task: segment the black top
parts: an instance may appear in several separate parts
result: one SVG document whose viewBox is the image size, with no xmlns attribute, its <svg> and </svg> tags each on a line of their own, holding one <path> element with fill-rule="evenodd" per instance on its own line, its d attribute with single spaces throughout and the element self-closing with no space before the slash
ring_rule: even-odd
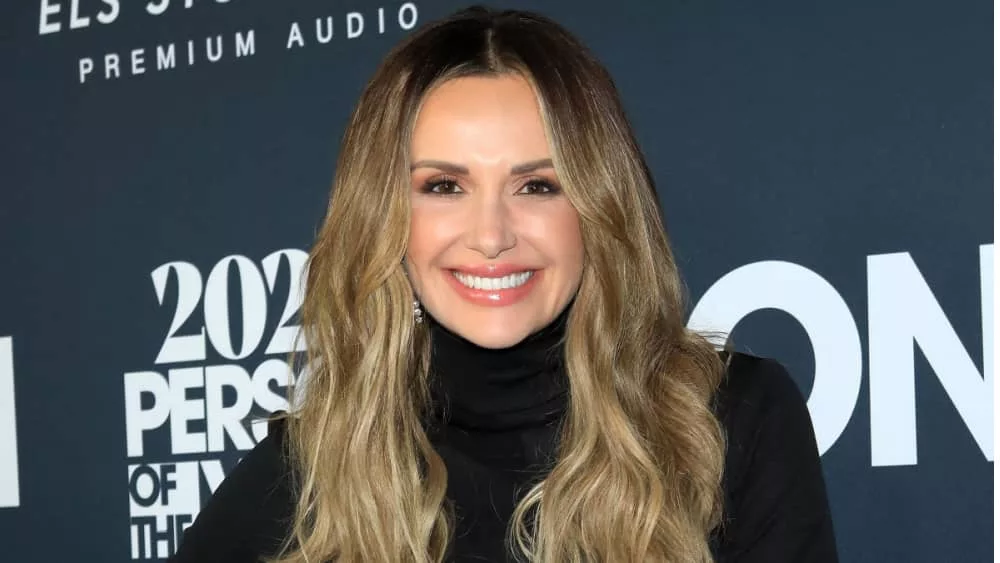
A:
<svg viewBox="0 0 1000 563">
<path fill-rule="evenodd" d="M 496 350 L 482 348 L 453 333 L 427 315 L 432 337 L 432 393 L 435 413 L 427 424 L 428 435 L 448 468 L 448 498 L 454 503 L 457 520 L 448 560 L 505 562 L 504 533 L 515 504 L 533 483 L 545 476 L 547 464 L 554 461 L 557 426 L 568 402 L 568 387 L 560 350 L 569 308 L 558 319 L 512 348 Z M 717 412 L 728 436 L 724 478 L 724 523 L 711 539 L 716 561 L 748 563 L 832 563 L 837 561 L 832 524 L 813 429 L 802 395 L 783 367 L 775 361 L 734 352 L 717 397 Z M 280 424 L 233 469 L 186 532 L 173 562 L 251 563 L 278 550 L 295 508 L 288 481 L 289 470 L 282 452 L 282 428 Z"/>
</svg>

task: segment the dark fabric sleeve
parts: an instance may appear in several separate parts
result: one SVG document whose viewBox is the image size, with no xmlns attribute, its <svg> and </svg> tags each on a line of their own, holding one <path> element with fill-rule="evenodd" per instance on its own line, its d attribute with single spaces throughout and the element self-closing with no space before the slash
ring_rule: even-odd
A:
<svg viewBox="0 0 1000 563">
<path fill-rule="evenodd" d="M 776 361 L 735 353 L 732 357 L 725 381 L 720 389 L 718 407 L 728 442 L 724 480 L 726 492 L 723 522 L 714 539 L 718 563 L 834 563 L 838 561 L 832 521 L 812 423 L 802 394 L 785 369 Z"/>
<path fill-rule="evenodd" d="M 282 545 L 294 510 L 293 498 L 290 493 L 289 473 L 283 450 L 284 424 L 272 422 L 268 435 L 231 470 L 193 522 L 185 531 L 178 550 L 167 563 L 257 563 L 262 557 L 274 555 Z"/>
</svg>

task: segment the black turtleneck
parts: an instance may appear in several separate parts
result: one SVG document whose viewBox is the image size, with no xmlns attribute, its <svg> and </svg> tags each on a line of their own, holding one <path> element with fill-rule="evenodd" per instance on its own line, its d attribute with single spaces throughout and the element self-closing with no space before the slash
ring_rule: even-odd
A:
<svg viewBox="0 0 1000 563">
<path fill-rule="evenodd" d="M 504 349 L 483 348 L 450 331 L 432 317 L 428 317 L 432 346 L 431 387 L 436 416 L 428 428 L 429 437 L 448 467 L 448 497 L 455 509 L 456 528 L 451 550 L 452 559 L 464 561 L 503 561 L 505 534 L 515 506 L 533 484 L 543 478 L 554 461 L 559 425 L 567 406 L 569 386 L 563 363 L 562 345 L 569 310 L 568 306 L 555 320 L 512 347 Z"/>
<path fill-rule="evenodd" d="M 569 309 L 565 308 L 550 324 L 530 335 L 514 346 L 503 349 L 483 348 L 452 332 L 431 316 L 427 315 L 432 345 L 431 368 L 432 399 L 443 412 L 438 413 L 449 426 L 474 431 L 505 431 L 547 423 L 559 417 L 568 401 L 568 384 L 563 365 L 562 347 Z"/>
<path fill-rule="evenodd" d="M 569 308 L 550 323 L 511 348 L 496 350 L 479 347 L 427 316 L 432 345 L 431 372 L 432 413 L 427 423 L 428 435 L 449 471 L 447 497 L 454 510 L 456 522 L 447 561 L 512 561 L 505 547 L 505 535 L 514 507 L 532 485 L 544 477 L 554 461 L 559 429 L 570 396 L 563 362 L 562 345 Z M 812 426 L 802 395 L 783 367 L 774 361 L 734 352 L 715 401 L 716 411 L 728 438 L 724 479 L 724 523 L 711 537 L 714 556 L 719 563 L 833 563 L 837 561 L 832 524 Z M 226 478 L 185 533 L 173 562 L 256 563 L 261 557 L 274 554 L 287 532 L 295 501 L 289 479 L 292 470 L 283 454 L 283 425 L 277 424 Z"/>
</svg>

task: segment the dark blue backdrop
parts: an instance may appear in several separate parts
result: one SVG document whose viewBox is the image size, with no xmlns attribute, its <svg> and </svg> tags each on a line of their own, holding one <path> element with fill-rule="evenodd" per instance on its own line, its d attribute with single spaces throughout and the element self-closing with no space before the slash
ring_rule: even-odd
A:
<svg viewBox="0 0 1000 563">
<path fill-rule="evenodd" d="M 231 424 L 243 414 L 280 407 L 286 327 L 294 325 L 296 267 L 323 214 L 337 143 L 360 89 L 386 51 L 416 24 L 448 14 L 460 1 L 192 1 L 37 0 L 0 6 L 0 133 L 4 171 L 0 203 L 0 525 L 5 562 L 151 560 L 170 552 L 179 531 L 260 430 Z M 738 347 L 785 362 L 807 395 L 820 438 L 840 552 L 844 561 L 988 561 L 992 534 L 992 216 L 990 3 L 927 1 L 611 1 L 551 0 L 506 4 L 543 10 L 580 35 L 613 72 L 658 184 L 668 224 L 699 321 L 734 332 Z"/>
</svg>

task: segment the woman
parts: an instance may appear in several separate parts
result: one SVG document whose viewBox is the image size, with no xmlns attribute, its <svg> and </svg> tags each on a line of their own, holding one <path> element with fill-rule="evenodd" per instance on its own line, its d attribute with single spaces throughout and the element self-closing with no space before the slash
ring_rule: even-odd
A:
<svg viewBox="0 0 1000 563">
<path fill-rule="evenodd" d="M 538 15 L 473 8 L 422 28 L 390 53 L 363 92 L 343 140 L 327 217 L 311 253 L 302 324 L 309 348 L 307 390 L 295 390 L 295 409 L 233 470 L 186 533 L 174 561 L 279 562 L 530 561 L 835 562 L 832 527 L 813 433 L 802 396 L 778 363 L 740 354 L 718 354 L 707 340 L 685 329 L 681 284 L 661 221 L 655 191 L 609 75 L 583 46 L 556 24 Z"/>
</svg>

